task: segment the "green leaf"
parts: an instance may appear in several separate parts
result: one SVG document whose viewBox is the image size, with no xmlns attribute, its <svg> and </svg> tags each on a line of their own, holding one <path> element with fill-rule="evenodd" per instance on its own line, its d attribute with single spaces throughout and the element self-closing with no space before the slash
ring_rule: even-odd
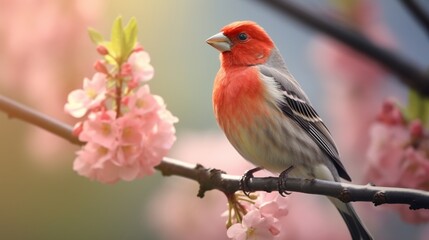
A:
<svg viewBox="0 0 429 240">
<path fill-rule="evenodd" d="M 410 88 L 409 93 L 408 100 L 408 104 L 406 113 L 409 120 L 420 119 L 424 125 L 428 128 L 429 128 L 429 98 L 426 97 L 420 94 L 416 91 Z"/>
<path fill-rule="evenodd" d="M 412 89 L 410 89 L 408 95 L 408 105 L 406 111 L 408 118 L 408 120 L 413 120 L 420 117 L 422 109 L 421 108 L 421 97 L 419 94 L 419 93 Z"/>
<path fill-rule="evenodd" d="M 104 57 L 107 62 L 112 65 L 117 66 L 118 64 L 116 60 L 117 57 L 115 52 L 112 46 L 112 42 L 108 42 L 106 41 L 101 44 L 108 50 L 109 54 L 110 55 L 105 55 Z"/>
<path fill-rule="evenodd" d="M 117 66 L 118 63 L 117 63 L 116 59 L 109 55 L 107 55 L 103 58 L 105 58 L 106 62 L 114 66 Z"/>
<path fill-rule="evenodd" d="M 115 58 L 119 65 L 121 64 L 124 58 L 125 42 L 124 32 L 122 26 L 122 17 L 120 16 L 115 19 L 115 20 L 112 27 L 111 36 L 111 46 L 114 53 Z"/>
<path fill-rule="evenodd" d="M 429 129 L 429 98 L 425 97 L 423 97 L 423 101 L 422 105 L 423 110 L 422 119 L 421 119 L 424 126 Z"/>
<path fill-rule="evenodd" d="M 342 11 L 350 12 L 354 7 L 355 9 L 358 3 L 359 5 L 359 0 L 330 0 L 331 4 L 338 8 L 340 10 L 344 10 Z"/>
<path fill-rule="evenodd" d="M 94 43 L 106 47 L 109 53 L 105 58 L 110 64 L 114 65 L 119 66 L 127 59 L 134 49 L 137 43 L 137 32 L 138 32 L 136 19 L 134 17 L 130 19 L 125 27 L 123 27 L 122 17 L 118 16 L 114 21 L 112 26 L 111 33 L 111 37 L 110 41 L 104 40 L 103 36 L 95 30 L 91 28 L 88 29 L 89 36 Z"/>
<path fill-rule="evenodd" d="M 135 18 L 136 17 L 134 17 L 130 19 L 130 20 L 127 24 L 124 29 L 124 33 L 126 41 L 125 48 L 125 57 L 128 58 L 129 54 L 131 54 L 137 42 L 137 35 L 138 33 L 137 22 Z"/>
<path fill-rule="evenodd" d="M 91 40 L 94 44 L 98 45 L 104 41 L 104 39 L 102 35 L 94 29 L 92 28 L 88 28 L 88 33 Z"/>
</svg>

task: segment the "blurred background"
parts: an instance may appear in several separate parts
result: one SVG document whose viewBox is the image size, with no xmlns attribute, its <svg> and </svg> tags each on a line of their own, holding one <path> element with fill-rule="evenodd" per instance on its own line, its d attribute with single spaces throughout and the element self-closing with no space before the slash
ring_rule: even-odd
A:
<svg viewBox="0 0 429 240">
<path fill-rule="evenodd" d="M 64 116 L 63 107 L 68 92 L 81 86 L 82 79 L 93 75 L 92 65 L 99 57 L 87 35 L 86 29 L 91 26 L 108 36 L 112 22 L 120 14 L 126 22 L 132 15 L 137 18 L 139 29 L 139 41 L 150 54 L 156 77 L 150 82 L 152 92 L 164 98 L 170 111 L 181 120 L 176 126 L 178 139 L 169 156 L 183 160 L 202 163 L 208 167 L 217 167 L 239 175 L 249 167 L 228 144 L 216 124 L 212 113 L 211 92 L 214 77 L 219 67 L 218 52 L 205 43 L 205 39 L 218 32 L 222 26 L 237 20 L 253 20 L 263 26 L 276 43 L 294 76 L 301 84 L 333 133 L 341 151 L 346 166 L 357 183 L 365 183 L 364 170 L 369 127 L 385 96 L 392 96 L 405 103 L 407 90 L 387 72 L 341 45 L 291 19 L 263 5 L 262 1 L 228 0 L 206 1 L 180 0 L 151 1 L 123 0 L 0 0 L 0 94 L 13 98 L 45 113 L 72 124 L 73 120 Z M 226 201 L 219 192 L 208 193 L 208 199 L 199 200 L 196 196 L 198 186 L 193 182 L 172 177 L 164 178 L 158 173 L 142 180 L 105 185 L 78 176 L 72 169 L 72 163 L 78 148 L 63 140 L 0 113 L 0 239 L 225 239 L 224 219 L 219 217 L 226 208 Z M 398 1 L 383 0 L 373 1 L 334 1 L 306 0 L 299 4 L 360 31 L 382 46 L 398 52 L 421 67 L 425 67 L 429 61 L 427 35 Z M 378 239 L 429 239 L 429 228 L 426 223 L 412 224 L 404 222 L 399 215 L 391 211 L 380 211 L 368 203 L 359 205 L 358 210 Z M 290 225 L 299 230 L 299 218 L 321 219 L 317 224 L 320 229 L 345 230 L 333 207 L 323 213 L 297 214 Z M 318 239 L 298 234 L 295 239 Z M 419 1 L 428 11 L 429 5 L 426 1 Z M 231 166 L 231 159 L 237 159 L 237 166 Z M 332 221 L 323 220 L 332 216 Z"/>
</svg>

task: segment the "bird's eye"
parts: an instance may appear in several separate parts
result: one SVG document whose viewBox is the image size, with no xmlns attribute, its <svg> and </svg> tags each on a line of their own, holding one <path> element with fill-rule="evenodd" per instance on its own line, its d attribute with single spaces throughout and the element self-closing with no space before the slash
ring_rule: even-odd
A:
<svg viewBox="0 0 429 240">
<path fill-rule="evenodd" d="M 238 38 L 240 41 L 244 41 L 248 39 L 248 37 L 246 33 L 241 33 L 238 35 Z"/>
</svg>

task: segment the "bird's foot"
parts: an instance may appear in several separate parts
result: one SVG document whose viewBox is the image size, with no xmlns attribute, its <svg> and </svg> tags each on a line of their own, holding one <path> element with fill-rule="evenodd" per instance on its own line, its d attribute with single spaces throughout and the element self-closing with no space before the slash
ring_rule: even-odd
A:
<svg viewBox="0 0 429 240">
<path fill-rule="evenodd" d="M 290 195 L 291 193 L 283 189 L 283 187 L 287 180 L 289 172 L 295 167 L 291 166 L 287 168 L 287 169 L 280 173 L 279 177 L 278 178 L 278 191 L 281 196 L 285 197 L 286 195 Z"/>
<path fill-rule="evenodd" d="M 252 169 L 251 169 L 245 172 L 242 177 L 240 181 L 240 186 L 244 194 L 248 197 L 250 197 L 249 195 L 251 192 L 249 188 L 249 185 L 250 179 L 254 177 L 254 175 L 253 174 L 263 169 L 262 167 L 257 167 Z"/>
</svg>

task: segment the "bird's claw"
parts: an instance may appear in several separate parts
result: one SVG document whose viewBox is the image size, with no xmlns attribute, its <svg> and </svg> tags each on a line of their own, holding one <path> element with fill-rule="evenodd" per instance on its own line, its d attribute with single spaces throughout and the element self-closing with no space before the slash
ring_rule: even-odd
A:
<svg viewBox="0 0 429 240">
<path fill-rule="evenodd" d="M 279 177 L 278 178 L 278 191 L 281 196 L 285 197 L 286 195 L 290 195 L 291 193 L 283 189 L 283 187 L 285 184 L 287 180 L 289 172 L 293 169 L 293 166 L 291 166 L 287 168 L 287 169 L 280 173 Z"/>
<path fill-rule="evenodd" d="M 250 197 L 250 196 L 251 190 L 250 192 L 249 185 L 250 179 L 254 177 L 254 175 L 253 174 L 263 169 L 262 167 L 257 167 L 252 169 L 251 169 L 245 172 L 242 177 L 240 181 L 240 186 L 244 194 L 248 197 Z"/>
</svg>

